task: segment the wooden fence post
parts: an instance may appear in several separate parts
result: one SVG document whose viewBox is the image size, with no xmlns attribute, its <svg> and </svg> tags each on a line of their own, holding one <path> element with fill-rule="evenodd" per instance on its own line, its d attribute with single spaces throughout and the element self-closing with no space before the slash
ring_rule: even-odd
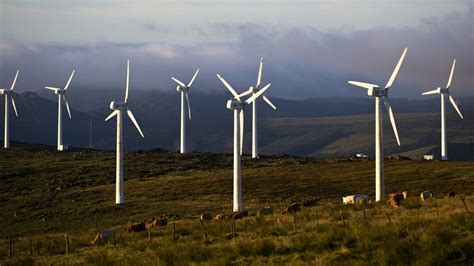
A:
<svg viewBox="0 0 474 266">
<path fill-rule="evenodd" d="M 208 238 L 207 239 L 207 234 L 206 230 L 204 226 L 204 224 L 202 220 L 203 219 L 199 219 L 200 223 L 204 236 L 205 241 L 207 242 Z"/>
<path fill-rule="evenodd" d="M 293 211 L 293 223 L 294 231 L 296 232 L 297 229 L 296 224 L 296 211 Z"/>
<path fill-rule="evenodd" d="M 367 221 L 366 212 L 365 205 L 363 208 L 364 221 L 365 225 L 367 225 Z"/>
<path fill-rule="evenodd" d="M 319 213 L 320 212 L 316 211 L 316 216 L 317 224 L 317 228 L 319 228 Z"/>
<path fill-rule="evenodd" d="M 462 196 L 460 197 L 465 209 L 466 213 L 470 214 L 469 213 L 469 211 L 467 206 L 465 200 L 464 196 Z"/>
<path fill-rule="evenodd" d="M 152 238 L 151 233 L 148 229 L 147 231 L 148 237 L 148 241 L 151 241 Z"/>
<path fill-rule="evenodd" d="M 175 221 L 173 221 L 173 241 L 176 241 L 176 232 Z"/>
<path fill-rule="evenodd" d="M 40 253 L 40 249 L 41 243 L 38 239 L 36 247 L 37 251 L 38 256 Z"/>
<path fill-rule="evenodd" d="M 390 224 L 391 223 L 392 223 L 391 219 L 387 212 L 384 210 L 383 211 L 387 218 Z"/>
<path fill-rule="evenodd" d="M 344 228 L 346 226 L 345 221 L 344 215 L 342 210 L 340 210 L 340 215 L 343 226 Z"/>
<path fill-rule="evenodd" d="M 70 248 L 69 247 L 69 237 L 67 233 L 65 235 L 65 250 L 66 254 L 69 253 Z"/>
<path fill-rule="evenodd" d="M 30 238 L 29 243 L 29 248 L 30 256 L 34 255 L 33 254 L 32 240 Z"/>
<path fill-rule="evenodd" d="M 8 256 L 10 259 L 12 256 L 12 238 L 10 234 L 8 238 L 9 243 L 9 247 Z"/>
<path fill-rule="evenodd" d="M 435 205 L 436 209 L 437 217 L 438 221 L 440 217 L 439 214 L 439 210 L 436 198 L 435 200 Z"/>
</svg>

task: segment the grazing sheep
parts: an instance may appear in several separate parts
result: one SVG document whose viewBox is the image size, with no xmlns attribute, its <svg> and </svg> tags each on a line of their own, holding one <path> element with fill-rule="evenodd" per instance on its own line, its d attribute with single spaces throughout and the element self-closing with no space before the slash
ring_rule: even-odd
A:
<svg viewBox="0 0 474 266">
<path fill-rule="evenodd" d="M 342 198 L 343 202 L 343 204 L 354 204 L 355 202 L 355 195 L 351 195 L 347 196 L 343 196 Z"/>
<path fill-rule="evenodd" d="M 238 212 L 237 212 L 233 214 L 233 218 L 234 220 L 238 220 L 243 219 L 243 218 L 248 216 L 248 211 L 246 210 Z"/>
<path fill-rule="evenodd" d="M 289 213 L 295 213 L 301 210 L 301 205 L 298 203 L 293 203 L 289 205 L 286 209 L 282 211 L 282 214 L 285 215 Z"/>
<path fill-rule="evenodd" d="M 272 207 L 270 206 L 266 206 L 260 209 L 259 210 L 257 215 L 260 216 L 272 215 L 273 213 L 274 212 Z"/>
<path fill-rule="evenodd" d="M 144 222 L 140 222 L 138 223 L 132 224 L 127 228 L 127 232 L 137 232 L 146 231 L 146 226 Z"/>
<path fill-rule="evenodd" d="M 199 219 L 203 221 L 206 220 L 212 220 L 213 218 L 212 213 L 210 212 L 206 212 L 202 213 L 199 217 Z"/>
<path fill-rule="evenodd" d="M 97 233 L 97 234 L 94 240 L 92 241 L 91 242 L 92 245 L 104 244 L 110 240 L 110 239 L 114 239 L 116 235 L 116 232 L 112 229 L 106 229 Z"/>
<path fill-rule="evenodd" d="M 367 203 L 369 199 L 368 195 L 355 195 L 355 202 L 356 204 L 360 204 L 362 205 L 367 204 Z"/>
<path fill-rule="evenodd" d="M 303 201 L 303 207 L 309 207 L 316 206 L 317 204 L 317 200 L 315 199 L 307 199 Z"/>
<path fill-rule="evenodd" d="M 225 214 L 221 213 L 216 215 L 215 215 L 214 219 L 217 220 L 224 220 L 225 218 Z"/>
<path fill-rule="evenodd" d="M 455 193 L 456 192 L 452 191 L 447 194 L 448 198 L 450 198 L 455 197 Z"/>
<path fill-rule="evenodd" d="M 432 193 L 431 193 L 428 191 L 424 191 L 420 194 L 420 198 L 423 202 L 424 201 L 432 197 Z"/>
<path fill-rule="evenodd" d="M 404 199 L 407 199 L 408 197 L 408 192 L 407 191 L 403 191 L 402 194 Z"/>
<path fill-rule="evenodd" d="M 404 195 L 399 193 L 395 194 L 390 194 L 389 197 L 388 202 L 390 203 L 392 207 L 396 208 L 400 206 L 401 202 L 404 198 Z"/>
</svg>

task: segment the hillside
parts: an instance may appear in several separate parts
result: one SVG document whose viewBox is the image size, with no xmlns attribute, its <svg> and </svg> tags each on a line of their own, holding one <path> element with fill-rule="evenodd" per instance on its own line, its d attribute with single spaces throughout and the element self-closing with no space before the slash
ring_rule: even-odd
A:
<svg viewBox="0 0 474 266">
<path fill-rule="evenodd" d="M 345 156 L 355 153 L 373 154 L 374 146 L 373 136 L 374 132 L 373 101 L 367 98 L 339 98 L 335 97 L 300 100 L 272 99 L 278 107 L 278 111 L 273 111 L 263 104 L 259 108 L 259 140 L 261 153 L 268 155 L 285 155 L 322 157 L 333 156 Z M 179 125 L 178 113 L 179 94 L 153 91 L 136 91 L 130 99 L 130 104 L 145 134 L 144 140 L 140 137 L 128 119 L 124 119 L 124 149 L 129 150 L 153 149 L 160 148 L 174 151 L 178 149 Z M 115 144 L 115 121 L 104 122 L 105 117 L 109 114 L 108 106 L 110 99 L 121 98 L 120 94 L 105 90 L 88 90 L 84 93 L 78 93 L 83 88 L 79 88 L 69 96 L 73 119 L 63 118 L 64 142 L 75 147 L 89 147 L 89 121 L 93 124 L 92 144 L 95 149 L 113 149 Z M 387 118 L 384 113 L 384 142 L 386 155 L 404 153 L 439 146 L 439 101 L 436 97 L 423 100 L 391 99 L 395 112 L 402 145 L 398 148 Z M 194 92 L 190 94 L 193 118 L 189 123 L 188 145 L 192 151 L 225 153 L 231 151 L 232 141 L 232 112 L 224 108 L 228 95 L 221 93 L 198 93 Z M 52 145 L 56 144 L 57 108 L 54 97 L 44 92 L 39 95 L 29 91 L 16 96 L 20 117 L 11 119 L 12 140 L 30 143 L 39 143 Z M 459 119 L 452 108 L 448 106 L 448 152 L 451 159 L 458 160 L 474 160 L 473 140 L 474 124 L 473 97 L 463 99 L 464 120 Z M 251 146 L 251 109 L 246 110 L 244 150 L 249 153 Z M 414 157 L 423 155 L 415 152 Z"/>
<path fill-rule="evenodd" d="M 184 155 L 157 150 L 133 152 L 126 153 L 124 157 L 125 194 L 126 204 L 119 206 L 114 205 L 115 189 L 115 153 L 111 151 L 98 151 L 76 150 L 60 153 L 47 146 L 34 146 L 17 144 L 15 149 L 0 149 L 0 219 L 1 237 L 13 232 L 40 233 L 79 229 L 99 223 L 103 226 L 124 224 L 129 221 L 140 220 L 163 214 L 174 214 L 186 217 L 195 215 L 204 211 L 227 212 L 231 211 L 232 189 L 232 157 L 228 154 L 195 153 Z M 353 161 L 345 159 L 330 159 L 320 160 L 312 158 L 288 157 L 264 157 L 259 160 L 253 160 L 246 155 L 243 159 L 243 201 L 245 207 L 251 209 L 268 204 L 282 207 L 290 202 L 313 198 L 323 201 L 339 202 L 342 195 L 358 193 L 373 195 L 374 185 L 373 161 Z M 427 189 L 440 197 L 450 191 L 470 195 L 474 189 L 474 164 L 470 162 L 429 162 L 386 159 L 386 193 L 406 191 L 413 195 Z"/>
</svg>

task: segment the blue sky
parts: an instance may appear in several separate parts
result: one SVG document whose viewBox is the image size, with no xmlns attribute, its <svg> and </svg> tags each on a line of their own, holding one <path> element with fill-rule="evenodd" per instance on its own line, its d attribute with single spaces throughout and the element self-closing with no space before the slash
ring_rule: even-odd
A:
<svg viewBox="0 0 474 266">
<path fill-rule="evenodd" d="M 385 84 L 404 47 L 409 46 L 408 55 L 393 89 L 393 97 L 416 98 L 421 91 L 446 84 L 453 58 L 458 59 L 453 91 L 457 95 L 474 95 L 472 74 L 474 61 L 473 1 L 418 1 L 349 1 L 345 0 L 325 1 L 87 1 L 22 1 L 0 0 L 0 87 L 9 83 L 15 69 L 20 67 L 21 75 L 18 85 L 21 90 L 37 90 L 47 84 L 63 83 L 72 69 L 77 68 L 76 86 L 122 89 L 125 60 L 130 57 L 132 68 L 132 86 L 145 89 L 173 90 L 172 75 L 188 80 L 196 67 L 201 66 L 201 74 L 195 84 L 203 90 L 223 90 L 214 75 L 218 72 L 242 90 L 255 83 L 257 66 L 260 55 L 265 57 L 264 79 L 272 84 L 270 95 L 291 98 L 299 98 L 333 96 L 363 96 L 359 91 L 345 84 L 349 78 Z"/>
</svg>

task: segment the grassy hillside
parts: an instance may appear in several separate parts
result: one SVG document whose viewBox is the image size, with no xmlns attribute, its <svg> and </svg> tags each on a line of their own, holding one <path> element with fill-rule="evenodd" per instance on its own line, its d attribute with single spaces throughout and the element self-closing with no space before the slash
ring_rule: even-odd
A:
<svg viewBox="0 0 474 266">
<path fill-rule="evenodd" d="M 251 263 L 262 264 L 385 264 L 389 262 L 429 264 L 446 263 L 472 263 L 474 251 L 474 220 L 472 215 L 466 214 L 459 195 L 465 194 L 468 208 L 474 208 L 474 197 L 470 196 L 474 187 L 474 162 L 430 162 L 390 159 L 385 161 L 387 193 L 406 190 L 413 196 L 397 210 L 384 203 L 367 205 L 365 220 L 363 207 L 342 206 L 340 196 L 357 193 L 373 195 L 374 185 L 373 161 L 353 161 L 346 159 L 323 159 L 292 157 L 263 157 L 256 161 L 245 155 L 243 159 L 243 205 L 253 216 L 259 207 L 271 204 L 278 213 L 270 217 L 251 217 L 236 223 L 237 235 L 229 236 L 232 221 L 228 220 L 206 222 L 208 240 L 204 241 L 201 226 L 196 216 L 204 211 L 231 214 L 232 192 L 232 156 L 225 154 L 199 153 L 183 155 L 159 150 L 125 153 L 125 205 L 114 205 L 115 187 L 115 152 L 76 150 L 58 153 L 52 147 L 14 143 L 12 149 L 0 149 L 0 264 L 76 264 L 178 264 L 201 263 L 220 265 L 228 263 L 247 264 Z M 124 228 L 131 222 L 144 221 L 163 214 L 175 216 L 175 234 L 171 225 L 164 229 L 154 229 L 149 233 L 124 233 Z M 113 227 L 120 234 L 115 246 L 111 243 L 101 247 L 91 247 L 89 244 L 97 230 Z M 294 217 L 277 214 L 288 204 L 310 198 L 318 200 L 318 206 L 305 209 Z M 437 199 L 419 204 L 416 199 L 419 192 L 429 189 Z M 13 258 L 7 258 L 8 235 L 13 235 Z M 69 233 L 71 245 L 69 255 L 64 252 L 64 233 Z M 448 191 L 456 191 L 458 196 L 451 200 L 444 198 Z M 339 217 L 343 210 L 345 227 Z M 29 255 L 31 239 L 33 256 Z"/>
</svg>

